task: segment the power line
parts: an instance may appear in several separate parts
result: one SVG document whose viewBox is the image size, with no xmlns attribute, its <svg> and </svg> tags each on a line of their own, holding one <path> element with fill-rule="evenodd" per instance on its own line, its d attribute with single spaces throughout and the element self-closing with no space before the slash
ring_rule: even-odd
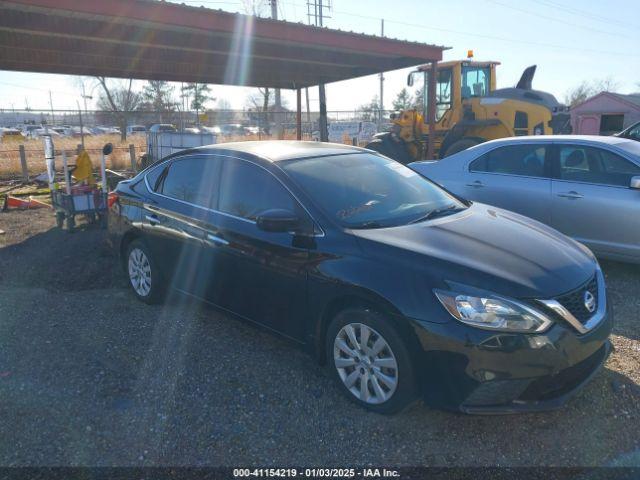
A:
<svg viewBox="0 0 640 480">
<path fill-rule="evenodd" d="M 584 29 L 590 31 L 607 35 L 617 36 L 627 38 L 631 38 L 630 36 L 622 33 L 619 33 L 602 30 L 588 26 L 574 23 L 555 17 L 542 14 L 531 10 L 523 9 L 513 5 L 494 0 L 486 0 L 486 1 L 497 5 L 524 13 L 528 15 L 533 15 L 548 20 L 574 27 Z"/>
<path fill-rule="evenodd" d="M 633 28 L 635 30 L 640 29 L 640 25 L 622 21 L 612 17 L 608 17 L 567 6 L 550 0 L 533 0 L 534 2 L 566 12 L 575 15 L 592 20 L 607 23 L 608 25 L 615 24 L 629 28 Z"/>
<path fill-rule="evenodd" d="M 71 93 L 53 90 L 42 88 L 37 87 L 33 87 L 5 82 L 0 81 L 0 84 L 28 90 L 35 90 L 45 92 L 52 92 L 58 94 L 66 95 L 70 96 L 77 97 L 80 95 Z"/>
<path fill-rule="evenodd" d="M 430 30 L 469 36 L 473 37 L 489 39 L 507 43 L 515 43 L 550 48 L 566 50 L 581 51 L 587 53 L 592 53 L 630 57 L 639 57 L 640 53 L 636 53 L 625 51 L 607 51 L 576 47 L 571 47 L 564 45 L 536 42 L 476 33 L 471 33 L 467 31 L 462 31 L 450 29 L 423 25 L 385 18 L 385 22 L 414 28 L 426 31 Z M 379 17 L 358 14 L 343 11 L 333 10 L 334 13 L 355 17 L 379 21 Z"/>
</svg>

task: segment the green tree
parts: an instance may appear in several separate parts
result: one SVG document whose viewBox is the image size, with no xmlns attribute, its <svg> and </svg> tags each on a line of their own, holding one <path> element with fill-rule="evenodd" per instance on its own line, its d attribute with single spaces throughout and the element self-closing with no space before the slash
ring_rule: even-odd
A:
<svg viewBox="0 0 640 480">
<path fill-rule="evenodd" d="M 211 94 L 211 90 L 208 84 L 194 83 L 190 83 L 182 86 L 182 94 L 190 99 L 190 108 L 196 111 L 196 116 L 198 116 L 200 111 L 203 111 L 207 102 L 214 99 Z"/>
<path fill-rule="evenodd" d="M 160 113 L 160 123 L 164 123 L 163 116 L 162 114 L 168 112 L 173 112 L 176 107 L 176 103 L 173 98 L 174 88 L 169 82 L 156 80 L 151 80 L 143 87 L 142 94 L 142 103 L 141 108 L 152 110 Z"/>
<path fill-rule="evenodd" d="M 405 110 L 411 108 L 413 104 L 413 100 L 411 94 L 404 87 L 397 95 L 395 99 L 392 104 L 394 110 Z"/>
</svg>

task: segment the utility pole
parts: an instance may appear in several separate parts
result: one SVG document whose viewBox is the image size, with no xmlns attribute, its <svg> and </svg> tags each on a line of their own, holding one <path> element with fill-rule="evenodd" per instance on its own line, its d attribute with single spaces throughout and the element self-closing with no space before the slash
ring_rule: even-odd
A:
<svg viewBox="0 0 640 480">
<path fill-rule="evenodd" d="M 84 102 L 85 116 L 85 118 L 88 114 L 87 103 L 87 99 L 92 99 L 94 98 L 90 95 L 86 95 L 84 81 L 81 85 L 82 91 L 82 97 Z"/>
<path fill-rule="evenodd" d="M 54 113 L 52 101 L 52 97 L 51 90 L 49 90 L 50 105 L 51 115 L 51 122 L 53 126 L 55 123 L 54 117 Z"/>
<path fill-rule="evenodd" d="M 320 134 L 320 142 L 328 142 L 327 115 L 326 100 L 325 87 L 324 83 L 319 83 L 319 96 L 320 116 L 319 120 Z M 319 20 L 319 26 L 322 27 L 323 25 L 323 7 L 322 0 L 318 0 L 319 14 L 318 16 Z"/>
<path fill-rule="evenodd" d="M 379 99 L 380 103 L 379 114 L 379 128 L 382 124 L 383 119 L 384 103 L 384 75 L 382 71 L 379 75 L 380 79 L 380 88 Z M 384 37 L 384 19 L 381 19 L 381 37 Z"/>
<path fill-rule="evenodd" d="M 275 88 L 275 104 L 274 108 L 275 112 L 275 128 L 278 139 L 282 139 L 283 135 L 282 123 L 281 112 L 282 114 L 281 101 L 281 92 L 280 88 Z M 271 10 L 271 16 L 273 20 L 278 20 L 278 11 L 277 0 L 270 0 Z"/>
<path fill-rule="evenodd" d="M 82 115 L 82 110 L 81 110 L 79 102 L 77 100 L 77 102 L 79 117 L 80 128 L 81 140 L 82 149 L 84 150 L 84 129 Z"/>
</svg>

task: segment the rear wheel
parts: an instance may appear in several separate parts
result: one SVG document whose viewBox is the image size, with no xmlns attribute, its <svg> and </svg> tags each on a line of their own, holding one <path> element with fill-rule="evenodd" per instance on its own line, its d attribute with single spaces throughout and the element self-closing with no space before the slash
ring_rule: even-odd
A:
<svg viewBox="0 0 640 480">
<path fill-rule="evenodd" d="M 146 303 L 150 304 L 159 303 L 162 299 L 164 291 L 164 287 L 161 274 L 146 244 L 139 239 L 131 241 L 127 249 L 127 272 L 129 279 L 129 284 L 137 298 Z"/>
<path fill-rule="evenodd" d="M 407 347 L 398 332 L 382 315 L 366 309 L 355 308 L 344 311 L 337 315 L 328 328 L 326 349 L 330 367 L 343 392 L 348 398 L 367 409 L 381 413 L 393 413 L 401 410 L 415 399 L 415 381 L 413 368 Z"/>
</svg>

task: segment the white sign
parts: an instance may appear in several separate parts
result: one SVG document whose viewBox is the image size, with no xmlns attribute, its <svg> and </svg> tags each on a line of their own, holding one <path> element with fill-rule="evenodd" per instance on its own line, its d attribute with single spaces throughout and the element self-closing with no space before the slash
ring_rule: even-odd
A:
<svg viewBox="0 0 640 480">
<path fill-rule="evenodd" d="M 148 151 L 153 162 L 158 161 L 166 156 L 176 152 L 190 148 L 213 144 L 215 144 L 217 139 L 215 134 L 207 133 L 162 132 L 154 133 L 150 132 L 147 137 L 148 145 Z"/>
<path fill-rule="evenodd" d="M 361 122 L 360 130 L 358 136 L 358 141 L 364 143 L 369 142 L 377 132 L 377 125 L 373 122 Z"/>
<path fill-rule="evenodd" d="M 330 142 L 341 143 L 345 141 L 349 141 L 354 138 L 357 138 L 358 142 L 362 143 L 370 141 L 373 136 L 377 131 L 377 125 L 373 122 L 357 122 L 333 122 L 329 125 L 328 132 L 328 138 Z"/>
<path fill-rule="evenodd" d="M 338 143 L 342 143 L 345 139 L 345 138 L 350 139 L 358 136 L 360 129 L 360 122 L 333 122 L 329 124 L 328 133 L 328 138 L 330 142 Z"/>
</svg>

